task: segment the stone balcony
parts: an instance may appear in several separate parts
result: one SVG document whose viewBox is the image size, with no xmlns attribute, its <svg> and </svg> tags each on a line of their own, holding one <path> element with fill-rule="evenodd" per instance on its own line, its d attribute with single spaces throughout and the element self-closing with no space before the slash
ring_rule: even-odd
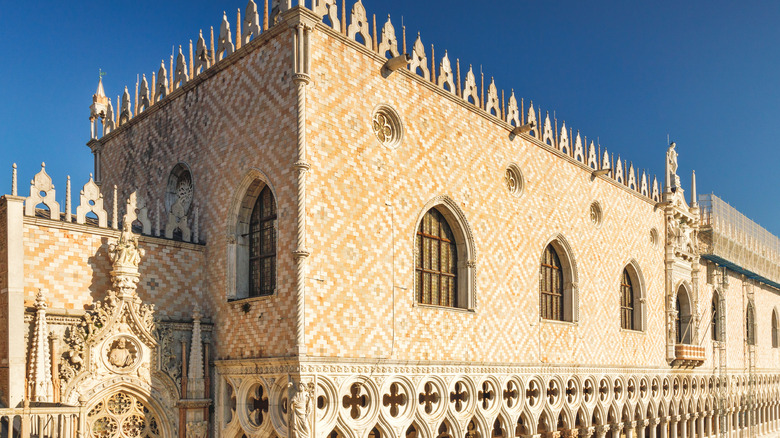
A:
<svg viewBox="0 0 780 438">
<path fill-rule="evenodd" d="M 694 368 L 702 365 L 705 360 L 705 349 L 701 346 L 681 344 L 677 344 L 675 347 L 675 358 L 672 363 L 672 367 L 681 368 Z"/>
</svg>

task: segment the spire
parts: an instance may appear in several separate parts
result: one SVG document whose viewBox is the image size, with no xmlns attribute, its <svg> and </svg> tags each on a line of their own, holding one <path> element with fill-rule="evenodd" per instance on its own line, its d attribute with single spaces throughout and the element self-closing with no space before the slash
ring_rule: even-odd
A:
<svg viewBox="0 0 780 438">
<path fill-rule="evenodd" d="M 696 176 L 695 171 L 696 170 L 692 171 L 691 193 L 691 200 L 690 205 L 692 209 L 697 207 L 697 197 Z"/>
<path fill-rule="evenodd" d="M 200 399 L 204 398 L 204 379 L 203 358 L 201 328 L 201 313 L 197 304 L 193 312 L 193 325 L 189 360 L 188 367 L 188 380 L 187 397 L 190 399 Z"/>
<path fill-rule="evenodd" d="M 96 91 L 95 96 L 99 98 L 102 97 L 102 98 L 106 98 L 102 81 L 102 71 L 101 74 L 99 78 L 99 83 Z"/>
<path fill-rule="evenodd" d="M 50 357 L 49 342 L 49 331 L 47 326 L 46 313 L 47 304 L 44 297 L 43 293 L 40 289 L 37 295 L 35 304 L 36 312 L 30 361 L 28 380 L 31 387 L 31 397 L 33 401 L 44 402 L 52 401 L 51 372 L 51 368 L 49 362 Z"/>
</svg>

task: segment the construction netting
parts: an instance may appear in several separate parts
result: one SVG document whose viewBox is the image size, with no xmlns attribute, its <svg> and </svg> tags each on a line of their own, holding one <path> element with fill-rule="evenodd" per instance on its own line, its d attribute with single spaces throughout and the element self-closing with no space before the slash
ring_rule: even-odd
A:
<svg viewBox="0 0 780 438">
<path fill-rule="evenodd" d="M 707 251 L 713 255 L 726 260 L 740 267 L 746 271 L 750 271 L 776 283 L 780 283 L 780 239 L 713 194 L 699 195 L 703 230 L 711 229 L 711 242 L 707 242 Z"/>
</svg>

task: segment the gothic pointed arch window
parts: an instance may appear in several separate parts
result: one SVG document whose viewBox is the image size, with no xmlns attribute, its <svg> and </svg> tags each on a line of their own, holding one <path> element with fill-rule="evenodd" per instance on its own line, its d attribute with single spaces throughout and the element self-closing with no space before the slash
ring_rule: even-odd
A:
<svg viewBox="0 0 780 438">
<path fill-rule="evenodd" d="M 629 330 L 634 330 L 634 287 L 628 273 L 627 269 L 624 269 L 621 278 L 621 283 L 620 287 L 621 293 L 621 328 Z"/>
<path fill-rule="evenodd" d="M 273 295 L 276 286 L 276 233 L 277 219 L 276 204 L 272 193 L 269 187 L 265 186 L 256 200 L 250 217 L 248 242 L 249 246 L 249 297 Z"/>
<path fill-rule="evenodd" d="M 691 344 L 693 339 L 692 324 L 691 301 L 686 288 L 684 285 L 680 285 L 677 292 L 676 307 L 676 342 L 679 344 Z"/>
<path fill-rule="evenodd" d="M 540 318 L 543 320 L 577 322 L 577 303 L 576 272 L 571 256 L 571 252 L 565 240 L 559 236 L 548 244 L 543 251 L 540 266 L 539 288 L 540 310 Z"/>
<path fill-rule="evenodd" d="M 772 348 L 780 348 L 780 321 L 778 321 L 778 316 L 777 309 L 774 309 L 772 313 L 772 325 L 771 329 L 772 339 Z"/>
<path fill-rule="evenodd" d="M 417 304 L 454 308 L 473 309 L 475 301 L 474 293 L 475 283 L 474 245 L 468 225 L 463 214 L 455 202 L 447 197 L 440 197 L 429 203 L 416 226 L 415 237 L 415 300 Z"/>
<path fill-rule="evenodd" d="M 252 169 L 243 179 L 235 194 L 229 211 L 228 224 L 227 297 L 232 300 L 269 296 L 275 294 L 277 289 L 278 241 L 278 228 L 277 201 L 273 187 L 262 172 Z"/>
<path fill-rule="evenodd" d="M 542 259 L 540 277 L 540 314 L 543 319 L 554 320 L 563 320 L 563 308 L 564 304 L 563 283 L 563 268 L 558 255 L 552 245 L 548 245 L 545 249 Z"/>
<path fill-rule="evenodd" d="M 643 331 L 645 328 L 644 281 L 636 261 L 631 260 L 624 268 L 621 274 L 620 281 L 620 314 L 621 328 L 625 330 Z"/>
<path fill-rule="evenodd" d="M 419 303 L 449 307 L 458 307 L 458 280 L 457 282 L 458 251 L 453 231 L 445 218 L 437 209 L 433 208 L 426 213 L 422 220 L 417 232 L 416 245 L 417 251 L 416 282 L 417 298 Z"/>
<path fill-rule="evenodd" d="M 748 345 L 756 345 L 755 326 L 755 313 L 754 308 L 752 302 L 748 304 L 746 312 L 746 331 L 745 338 Z"/>
<path fill-rule="evenodd" d="M 720 320 L 721 316 L 720 309 L 720 295 L 716 290 L 713 295 L 711 306 L 711 316 L 712 320 L 711 325 L 711 337 L 713 341 L 721 341 L 721 336 L 720 332 L 721 328 L 721 324 Z"/>
</svg>

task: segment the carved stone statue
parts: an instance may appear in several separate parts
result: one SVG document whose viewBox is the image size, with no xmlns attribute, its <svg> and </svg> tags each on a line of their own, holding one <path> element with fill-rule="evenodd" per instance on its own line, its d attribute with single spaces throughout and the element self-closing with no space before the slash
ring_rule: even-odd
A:
<svg viewBox="0 0 780 438">
<path fill-rule="evenodd" d="M 115 268 L 134 268 L 137 270 L 141 258 L 145 253 L 143 249 L 139 247 L 138 240 L 138 236 L 132 232 L 131 224 L 127 222 L 123 224 L 123 230 L 117 243 L 109 245 L 109 253 Z"/>
<path fill-rule="evenodd" d="M 667 154 L 667 171 L 669 174 L 669 183 L 671 188 L 675 189 L 680 187 L 680 178 L 677 174 L 678 166 L 678 155 L 676 151 L 676 143 L 672 142 L 669 147 Z"/>
<path fill-rule="evenodd" d="M 296 392 L 290 402 L 290 438 L 309 438 L 310 433 L 309 428 L 309 416 L 311 412 L 311 395 L 306 385 L 300 381 Z"/>
</svg>

